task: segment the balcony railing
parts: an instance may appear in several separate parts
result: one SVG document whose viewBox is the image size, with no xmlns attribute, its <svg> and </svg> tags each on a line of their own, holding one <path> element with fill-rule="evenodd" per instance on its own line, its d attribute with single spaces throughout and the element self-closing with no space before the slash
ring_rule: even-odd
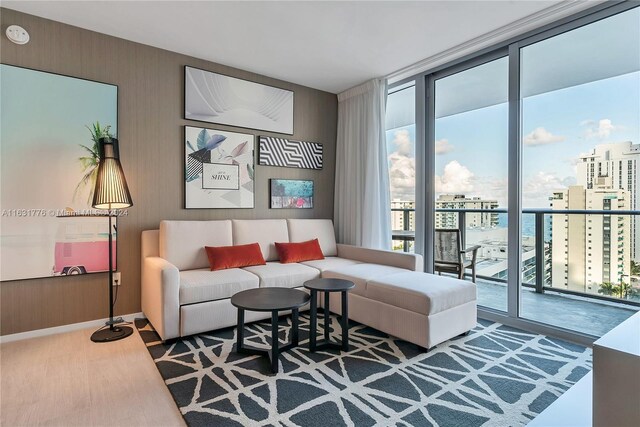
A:
<svg viewBox="0 0 640 427">
<path fill-rule="evenodd" d="M 532 274 L 524 274 L 522 286 L 533 290 L 537 293 L 543 293 L 547 290 L 562 294 L 572 295 L 606 301 L 640 306 L 640 301 L 618 298 L 605 295 L 582 292 L 552 286 L 549 279 L 551 278 L 549 265 L 551 261 L 545 254 L 545 248 L 550 249 L 545 241 L 545 217 L 553 215 L 577 215 L 590 216 L 594 215 L 617 216 L 635 216 L 640 214 L 636 211 L 628 210 L 582 210 L 570 209 L 566 210 L 536 209 L 531 208 L 522 210 L 522 215 L 534 215 L 535 264 L 533 271 L 534 281 L 527 281 L 526 277 Z M 467 224 L 466 220 L 467 214 L 473 213 L 486 214 L 507 214 L 507 209 L 474 209 L 452 208 L 437 208 L 435 213 L 457 213 L 457 221 L 442 228 L 456 228 L 460 231 L 462 242 L 462 247 L 466 247 L 467 233 Z M 415 230 L 410 230 L 410 215 L 415 216 L 415 209 L 409 208 L 392 208 L 391 212 L 402 212 L 402 219 L 403 229 L 392 230 L 392 240 L 402 242 L 403 251 L 408 252 L 411 248 L 411 243 L 415 241 Z M 495 282 L 504 283 L 508 282 L 505 278 L 485 276 L 478 273 L 479 278 Z M 621 241 L 623 237 L 619 237 L 609 243 L 614 246 L 617 241 Z M 532 267 L 528 266 L 520 274 L 530 272 Z M 622 276 L 632 279 L 627 273 Z M 610 249 L 607 247 L 603 253 Z M 614 251 L 621 255 L 620 251 Z"/>
</svg>

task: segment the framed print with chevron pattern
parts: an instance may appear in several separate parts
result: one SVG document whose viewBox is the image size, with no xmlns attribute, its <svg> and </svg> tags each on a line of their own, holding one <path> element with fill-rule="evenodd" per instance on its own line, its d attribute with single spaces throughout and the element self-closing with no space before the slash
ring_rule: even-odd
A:
<svg viewBox="0 0 640 427">
<path fill-rule="evenodd" d="M 319 143 L 311 142 L 289 140 L 281 138 L 261 136 L 259 140 L 259 165 L 310 169 L 323 169 L 323 145 Z"/>
<path fill-rule="evenodd" d="M 185 208 L 254 208 L 254 135 L 195 127 L 185 126 Z"/>
</svg>

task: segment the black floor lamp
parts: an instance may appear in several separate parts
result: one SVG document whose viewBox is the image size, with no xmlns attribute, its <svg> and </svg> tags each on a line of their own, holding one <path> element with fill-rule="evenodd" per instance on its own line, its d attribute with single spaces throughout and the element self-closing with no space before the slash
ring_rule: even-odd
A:
<svg viewBox="0 0 640 427">
<path fill-rule="evenodd" d="M 109 225 L 109 283 L 109 315 L 108 328 L 100 329 L 92 334 L 91 340 L 95 342 L 108 342 L 118 340 L 133 334 L 132 327 L 116 325 L 113 318 L 114 303 L 113 296 L 113 280 L 112 223 L 113 209 L 124 209 L 133 205 L 119 157 L 118 140 L 110 137 L 101 137 L 98 145 L 99 155 L 99 162 L 92 206 L 97 209 L 108 209 Z"/>
</svg>

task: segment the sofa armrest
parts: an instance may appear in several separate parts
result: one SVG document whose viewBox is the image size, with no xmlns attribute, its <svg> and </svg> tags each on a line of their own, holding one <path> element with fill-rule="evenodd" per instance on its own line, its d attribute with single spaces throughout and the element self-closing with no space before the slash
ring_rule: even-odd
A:
<svg viewBox="0 0 640 427">
<path fill-rule="evenodd" d="M 179 337 L 180 314 L 179 293 L 180 282 L 179 271 L 173 264 L 160 257 L 145 257 L 142 262 L 142 292 L 141 296 L 142 310 L 157 332 L 163 340 Z"/>
<path fill-rule="evenodd" d="M 422 255 L 382 250 L 378 250 L 343 244 L 338 244 L 337 247 L 339 257 L 367 263 L 379 264 L 412 270 L 413 271 L 423 271 L 423 260 Z"/>
</svg>

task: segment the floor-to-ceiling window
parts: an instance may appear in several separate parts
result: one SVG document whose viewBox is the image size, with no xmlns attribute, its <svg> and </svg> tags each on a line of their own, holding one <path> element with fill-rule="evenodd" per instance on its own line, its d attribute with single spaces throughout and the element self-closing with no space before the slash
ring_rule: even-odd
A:
<svg viewBox="0 0 640 427">
<path fill-rule="evenodd" d="M 640 308 L 640 75 L 640 8 L 630 3 L 599 6 L 582 15 L 504 43 L 481 53 L 417 76 L 411 83 L 392 87 L 389 95 L 387 129 L 391 173 L 400 178 L 392 186 L 392 197 L 401 200 L 398 183 L 412 182 L 414 204 L 425 202 L 425 212 L 408 223 L 424 220 L 426 271 L 432 271 L 435 259 L 435 228 L 460 229 L 465 247 L 478 245 L 478 301 L 482 315 L 498 317 L 542 330 L 548 328 L 577 337 L 601 336 Z M 413 120 L 408 125 L 395 118 L 409 106 Z M 399 220 L 396 229 L 412 236 L 415 225 L 407 226 Z M 413 250 L 409 238 L 395 243 L 398 250 Z M 415 120 L 415 111 L 424 112 L 424 121 Z M 425 191 L 416 193 L 415 185 L 424 185 Z M 415 155 L 424 146 L 424 158 Z"/>
<path fill-rule="evenodd" d="M 393 249 L 408 252 L 413 252 L 414 248 L 416 224 L 415 208 L 416 200 L 416 148 L 415 103 L 415 83 L 412 81 L 390 90 L 387 98 L 386 121 L 386 136 L 388 159 L 390 190 L 392 230 L 393 234 L 392 239 Z"/>
<path fill-rule="evenodd" d="M 504 56 L 463 70 L 435 77 L 435 222 L 435 229 L 440 230 L 458 229 L 462 248 L 478 246 L 476 264 L 478 278 L 485 284 L 478 288 L 479 304 L 502 311 L 507 309 L 506 291 L 508 242 L 507 232 L 508 120 L 508 58 Z M 437 259 L 439 252 L 436 247 L 436 263 L 444 260 Z M 471 259 L 473 254 L 468 252 L 465 257 Z"/>
<path fill-rule="evenodd" d="M 630 313 L 594 301 L 603 296 L 613 299 L 640 301 L 640 292 L 631 268 L 640 261 L 638 217 L 623 212 L 637 210 L 640 197 L 637 172 L 640 165 L 640 98 L 639 43 L 640 9 L 636 8 L 525 46 L 520 49 L 520 87 L 522 135 L 522 225 L 523 247 L 536 236 L 536 228 L 543 227 L 539 235 L 544 261 L 534 274 L 522 278 L 520 317 L 599 336 L 616 325 Z M 543 276 L 536 287 L 536 274 Z M 583 215 L 581 211 L 594 211 Z"/>
</svg>

